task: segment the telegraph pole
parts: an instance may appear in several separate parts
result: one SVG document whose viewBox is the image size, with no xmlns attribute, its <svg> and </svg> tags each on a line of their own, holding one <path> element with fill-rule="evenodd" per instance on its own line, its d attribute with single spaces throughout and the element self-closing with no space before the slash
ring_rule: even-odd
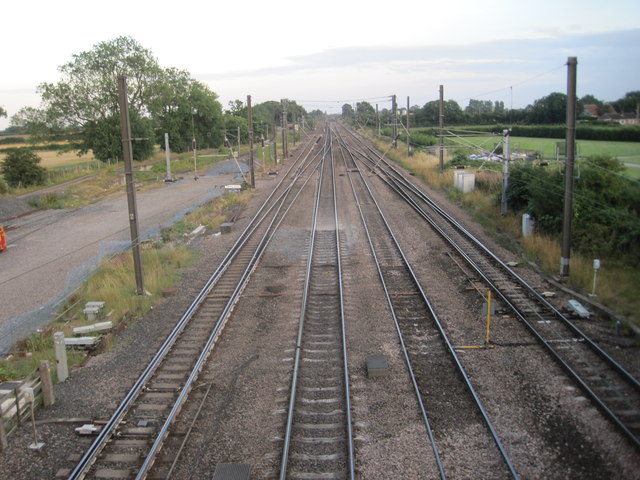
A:
<svg viewBox="0 0 640 480">
<path fill-rule="evenodd" d="M 130 227 L 136 286 L 136 295 L 144 295 L 145 291 L 138 232 L 138 218 L 132 167 L 132 141 L 128 105 L 126 83 L 126 78 L 123 74 L 118 76 L 118 86 L 120 113 L 121 135 L 125 168 L 125 175 Z"/>
<path fill-rule="evenodd" d="M 504 137 L 503 168 L 502 188 L 501 207 L 501 215 L 504 216 L 506 215 L 508 210 L 507 193 L 508 185 L 509 165 L 511 157 L 510 154 L 510 141 L 509 143 L 511 129 L 505 129 L 503 132 Z"/>
<path fill-rule="evenodd" d="M 441 175 L 444 171 L 444 137 L 443 133 L 444 121 L 444 92 L 443 85 L 440 85 L 439 90 L 439 155 L 439 168 Z"/>
<path fill-rule="evenodd" d="M 410 122 L 409 118 L 410 106 L 410 98 L 411 97 L 407 96 L 407 108 L 406 115 L 407 145 L 407 156 L 410 156 L 410 132 L 409 134 L 410 128 Z"/>
<path fill-rule="evenodd" d="M 571 241 L 571 225 L 573 213 L 573 201 L 572 203 L 574 177 L 573 176 L 575 157 L 576 101 L 577 61 L 577 57 L 568 57 L 567 66 L 567 112 L 565 176 L 565 182 L 563 226 L 562 247 L 560 269 L 560 278 L 566 278 L 569 276 Z"/>
<path fill-rule="evenodd" d="M 250 187 L 255 188 L 254 158 L 253 130 L 252 115 L 252 111 L 251 96 L 247 94 L 247 113 L 248 117 L 249 151 L 249 158 L 250 180 Z"/>
<path fill-rule="evenodd" d="M 273 136 L 274 156 L 274 160 L 276 166 L 278 164 L 277 147 L 277 134 L 275 122 L 275 118 L 274 121 L 273 130 L 274 136 Z"/>
<path fill-rule="evenodd" d="M 281 100 L 282 110 L 281 116 L 282 132 L 282 143 L 283 161 L 285 161 L 287 157 L 287 152 L 288 148 L 287 141 L 287 119 L 286 104 L 284 99 Z"/>
<path fill-rule="evenodd" d="M 396 96 L 395 93 L 392 97 L 392 107 L 393 129 L 393 139 L 392 144 L 394 149 L 397 148 L 397 138 L 398 134 L 397 125 L 397 109 Z"/>
<path fill-rule="evenodd" d="M 380 120 L 378 104 L 376 104 L 376 111 L 377 127 L 378 137 L 380 137 Z"/>
</svg>

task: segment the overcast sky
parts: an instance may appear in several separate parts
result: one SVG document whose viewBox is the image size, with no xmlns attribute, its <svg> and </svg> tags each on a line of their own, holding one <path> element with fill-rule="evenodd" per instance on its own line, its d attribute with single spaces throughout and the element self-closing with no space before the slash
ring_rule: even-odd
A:
<svg viewBox="0 0 640 480">
<path fill-rule="evenodd" d="M 289 0 L 234 2 L 115 0 L 94 3 L 77 0 L 3 2 L 1 36 L 0 104 L 12 115 L 23 106 L 38 106 L 37 84 L 61 80 L 57 67 L 72 60 L 72 55 L 91 49 L 96 43 L 128 35 L 153 52 L 161 66 L 182 68 L 217 92 L 225 109 L 230 101 L 252 95 L 253 103 L 290 97 L 307 108 L 338 113 L 342 104 L 366 100 L 383 108 L 390 107 L 389 95 L 396 94 L 401 107 L 409 95 L 411 106 L 437 99 L 439 85 L 444 85 L 445 98 L 457 100 L 464 109 L 470 98 L 504 101 L 507 108 L 521 108 L 554 91 L 566 92 L 566 57 L 578 56 L 578 95 L 592 94 L 603 100 L 616 100 L 629 91 L 640 90 L 640 2 L 633 0 L 522 0 L 515 2 L 491 0 L 451 0 L 440 2 L 421 0 L 328 0 L 313 3 Z M 0 131 L 9 125 L 8 119 L 0 118 Z"/>
</svg>

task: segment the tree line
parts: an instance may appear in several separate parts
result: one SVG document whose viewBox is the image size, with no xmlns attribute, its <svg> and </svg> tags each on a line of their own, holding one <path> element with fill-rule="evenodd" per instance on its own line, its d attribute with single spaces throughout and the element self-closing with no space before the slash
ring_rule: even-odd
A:
<svg viewBox="0 0 640 480">
<path fill-rule="evenodd" d="M 57 83 L 42 83 L 37 88 L 42 101 L 39 108 L 25 107 L 11 117 L 11 124 L 6 133 L 28 133 L 34 142 L 46 140 L 69 140 L 71 148 L 83 153 L 91 151 L 98 160 L 118 162 L 122 159 L 117 80 L 119 75 L 126 75 L 133 146 L 133 160 L 149 159 L 158 143 L 164 149 L 164 132 L 169 134 L 171 151 L 179 153 L 195 148 L 202 149 L 223 147 L 228 136 L 229 143 L 236 143 L 239 130 L 242 141 L 246 141 L 248 130 L 245 105 L 239 100 L 230 103 L 229 110 L 224 111 L 216 93 L 206 85 L 192 78 L 187 71 L 174 68 L 162 68 L 150 50 L 145 48 L 131 37 L 124 36 L 97 44 L 90 50 L 74 55 L 71 61 L 59 67 L 61 78 Z M 281 124 L 282 108 L 280 102 L 271 101 L 253 106 L 254 135 L 258 138 L 273 135 L 274 126 Z M 306 116 L 311 123 L 314 118 L 293 101 L 287 101 L 287 121 L 292 122 Z M 3 109 L 0 115 L 7 115 Z"/>
<path fill-rule="evenodd" d="M 561 124 L 566 122 L 567 95 L 563 93 L 554 92 L 537 100 L 523 109 L 507 109 L 502 101 L 470 99 L 468 105 L 463 109 L 457 101 L 451 99 L 443 102 L 445 124 L 450 125 L 484 125 L 503 124 L 538 125 Z M 615 101 L 607 103 L 590 94 L 577 99 L 578 120 L 585 122 L 597 122 L 597 118 L 585 112 L 585 105 L 595 105 L 597 116 L 614 111 L 618 113 L 637 114 L 640 110 L 640 91 L 632 91 Z M 342 117 L 362 125 L 375 126 L 378 121 L 375 108 L 364 100 L 353 105 L 347 103 L 342 106 Z M 435 126 L 439 124 L 439 100 L 433 100 L 422 106 L 415 105 L 409 108 L 412 126 Z M 388 108 L 384 108 L 379 111 L 380 122 L 384 125 L 392 123 L 393 112 Z M 406 115 L 406 108 L 398 108 L 398 114 L 401 118 Z"/>
</svg>

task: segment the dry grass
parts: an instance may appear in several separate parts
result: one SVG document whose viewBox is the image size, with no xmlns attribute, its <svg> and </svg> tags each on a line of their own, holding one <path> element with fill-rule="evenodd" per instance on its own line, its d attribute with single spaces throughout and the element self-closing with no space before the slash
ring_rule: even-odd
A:
<svg viewBox="0 0 640 480">
<path fill-rule="evenodd" d="M 40 151 L 36 154 L 42 159 L 40 165 L 46 168 L 58 167 L 60 166 L 73 165 L 77 163 L 82 163 L 87 161 L 94 160 L 93 152 L 89 152 L 83 155 L 79 155 L 75 152 L 44 151 Z"/>
<path fill-rule="evenodd" d="M 445 171 L 442 175 L 439 170 L 439 160 L 437 156 L 420 151 L 414 152 L 411 156 L 407 156 L 406 150 L 399 148 L 394 150 L 389 148 L 389 144 L 375 139 L 371 140 L 380 151 L 384 152 L 387 157 L 399 163 L 412 172 L 418 177 L 430 185 L 438 188 L 449 187 L 453 185 L 453 172 Z M 444 162 L 449 161 L 445 157 Z"/>
</svg>

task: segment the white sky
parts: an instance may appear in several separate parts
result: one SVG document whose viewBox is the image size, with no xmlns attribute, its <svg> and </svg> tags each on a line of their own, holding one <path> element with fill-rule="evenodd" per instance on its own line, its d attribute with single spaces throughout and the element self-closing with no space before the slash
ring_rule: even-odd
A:
<svg viewBox="0 0 640 480">
<path fill-rule="evenodd" d="M 507 107 L 521 108 L 554 91 L 566 92 L 566 71 L 563 67 L 569 55 L 578 57 L 578 95 L 590 93 L 604 100 L 615 100 L 631 90 L 640 90 L 640 2 L 633 0 L 522 0 L 515 2 L 491 0 L 451 0 L 433 3 L 426 0 L 365 1 L 325 0 L 312 9 L 307 2 L 288 0 L 233 2 L 111 0 L 107 2 L 22 0 L 2 3 L 0 37 L 0 103 L 11 115 L 24 106 L 39 106 L 38 83 L 59 81 L 58 67 L 72 60 L 72 55 L 91 49 L 97 43 L 128 34 L 154 53 L 161 66 L 182 68 L 217 92 L 225 109 L 230 101 L 251 94 L 254 103 L 291 98 L 308 107 L 337 112 L 342 103 L 364 99 L 388 108 L 388 95 L 397 94 L 399 106 L 404 106 L 409 95 L 413 106 L 437 99 L 439 84 L 444 84 L 446 98 L 456 99 L 464 109 L 470 98 L 505 101 Z M 9 119 L 0 119 L 0 130 L 8 127 Z"/>
</svg>

